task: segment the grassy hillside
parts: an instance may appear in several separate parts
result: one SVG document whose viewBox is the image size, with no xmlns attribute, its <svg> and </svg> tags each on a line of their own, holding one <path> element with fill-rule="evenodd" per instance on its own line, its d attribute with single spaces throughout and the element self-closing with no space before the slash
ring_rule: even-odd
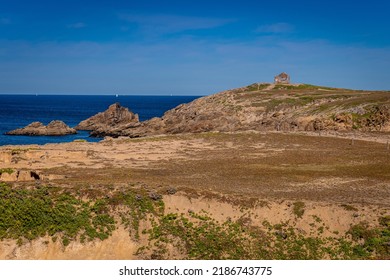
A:
<svg viewBox="0 0 390 280">
<path fill-rule="evenodd" d="M 162 134 L 193 133 L 215 131 L 230 132 L 250 130 L 265 131 L 373 131 L 390 132 L 390 91 L 361 91 L 332 88 L 305 84 L 291 85 L 252 84 L 245 87 L 225 91 L 197 99 L 187 104 L 183 104 L 166 112 L 162 118 L 156 118 L 143 122 L 139 126 L 130 128 L 124 125 L 94 132 L 94 136 L 122 136 L 138 137 Z"/>
</svg>

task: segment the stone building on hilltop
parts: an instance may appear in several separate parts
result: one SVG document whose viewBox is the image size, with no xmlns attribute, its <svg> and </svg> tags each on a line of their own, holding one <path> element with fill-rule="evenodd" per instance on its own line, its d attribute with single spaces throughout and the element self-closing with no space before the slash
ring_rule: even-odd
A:
<svg viewBox="0 0 390 280">
<path fill-rule="evenodd" d="M 277 84 L 289 84 L 290 82 L 290 76 L 286 73 L 284 72 L 274 77 L 274 83 Z"/>
</svg>

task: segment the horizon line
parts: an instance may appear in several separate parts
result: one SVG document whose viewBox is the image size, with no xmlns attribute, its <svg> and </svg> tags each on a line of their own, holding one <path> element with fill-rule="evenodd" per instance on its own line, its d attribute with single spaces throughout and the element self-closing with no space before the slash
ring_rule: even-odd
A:
<svg viewBox="0 0 390 280">
<path fill-rule="evenodd" d="M 115 96 L 113 97 L 119 96 L 117 97 L 124 96 L 163 96 L 172 97 L 199 96 L 207 96 L 205 95 L 196 95 L 190 94 L 192 95 L 166 94 L 119 94 L 93 93 L 89 94 L 87 93 L 4 93 L 0 92 L 0 95 L 19 95 L 38 96 L 42 96 L 40 95 L 49 96 Z"/>
</svg>

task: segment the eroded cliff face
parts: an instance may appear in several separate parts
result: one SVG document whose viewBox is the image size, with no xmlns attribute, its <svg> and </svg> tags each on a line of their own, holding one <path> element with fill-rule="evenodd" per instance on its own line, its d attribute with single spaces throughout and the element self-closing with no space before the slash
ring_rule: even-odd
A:
<svg viewBox="0 0 390 280">
<path fill-rule="evenodd" d="M 322 203 L 285 201 L 261 201 L 247 208 L 215 198 L 200 197 L 196 198 L 179 195 L 164 196 L 165 214 L 160 221 L 156 220 L 154 224 L 141 219 L 138 239 L 131 234 L 131 230 L 119 224 L 109 237 L 104 240 L 95 239 L 91 241 L 81 242 L 75 239 L 65 246 L 61 240 L 61 235 L 49 236 L 48 235 L 31 240 L 21 239 L 21 241 L 6 239 L 0 241 L 0 259 L 5 260 L 15 259 L 24 260 L 114 260 L 125 259 L 129 260 L 140 259 L 207 259 L 211 256 L 216 259 L 227 257 L 233 257 L 237 248 L 242 249 L 241 245 L 247 245 L 242 253 L 237 253 L 236 258 L 246 259 L 271 258 L 277 259 L 282 258 L 292 259 L 301 258 L 307 259 L 330 258 L 347 258 L 343 252 L 339 252 L 332 247 L 332 242 L 338 245 L 337 240 L 341 238 L 345 242 L 351 242 L 348 234 L 351 229 L 351 225 L 369 225 L 374 228 L 378 226 L 377 215 L 385 210 L 375 207 L 365 210 L 360 205 L 348 206 L 331 205 Z M 321 251 L 320 246 L 309 246 L 315 242 L 323 241 L 322 246 L 329 246 L 329 252 L 334 251 L 340 254 L 336 256 L 327 255 L 327 250 Z M 264 252 L 253 245 L 257 244 L 256 240 L 264 248 Z M 296 252 L 297 244 L 303 244 L 301 251 Z M 252 236 L 246 236 L 247 232 L 252 232 Z M 297 211 L 297 204 L 302 208 Z M 233 231 L 236 227 L 240 231 Z M 247 239 L 253 242 L 246 243 Z M 234 246 L 229 246 L 235 241 Z M 199 243 L 192 243 L 193 240 Z M 268 243 L 271 239 L 273 243 Z"/>
<path fill-rule="evenodd" d="M 91 136 L 111 136 L 116 137 L 120 136 L 139 137 L 162 134 L 193 133 L 214 131 L 229 132 L 249 130 L 264 131 L 352 131 L 390 131 L 390 92 L 374 92 L 327 88 L 308 85 L 275 85 L 259 84 L 227 91 L 197 99 L 187 104 L 180 105 L 168 111 L 162 117 L 140 122 L 131 112 L 127 118 L 109 117 L 116 115 L 110 110 L 99 114 L 81 123 L 77 128 L 92 130 Z M 106 125 L 104 119 L 119 120 L 121 121 L 111 121 Z M 110 107 L 119 108 L 115 104 Z"/>
<path fill-rule="evenodd" d="M 18 245 L 16 240 L 6 240 L 0 241 L 0 259 L 7 260 L 7 259 L 40 260 L 65 260 L 69 259 L 74 260 L 94 260 L 101 259 L 105 260 L 126 259 L 136 259 L 135 255 L 138 244 L 129 236 L 129 231 L 121 227 L 112 233 L 110 237 L 104 241 L 98 240 L 87 242 L 83 244 L 79 242 L 73 242 L 65 247 L 61 242 L 59 237 L 54 242 L 52 237 L 46 236 Z"/>
</svg>

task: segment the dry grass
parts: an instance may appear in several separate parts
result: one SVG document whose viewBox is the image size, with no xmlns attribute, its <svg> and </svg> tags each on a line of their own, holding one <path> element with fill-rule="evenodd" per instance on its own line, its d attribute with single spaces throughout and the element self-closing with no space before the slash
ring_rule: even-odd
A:
<svg viewBox="0 0 390 280">
<path fill-rule="evenodd" d="M 352 146 L 350 139 L 308 136 L 295 134 L 276 134 L 240 133 L 230 134 L 209 133 L 205 134 L 172 136 L 155 139 L 156 143 L 174 140 L 187 140 L 202 139 L 209 147 L 205 149 L 189 145 L 181 151 L 183 157 L 175 159 L 151 161 L 147 168 L 115 167 L 115 162 L 103 169 L 89 168 L 71 168 L 63 167 L 50 170 L 51 173 L 68 175 L 63 183 L 70 184 L 76 183 L 97 185 L 102 184 L 128 184 L 145 183 L 152 186 L 163 185 L 172 185 L 179 188 L 186 188 L 252 197 L 280 198 L 298 200 L 302 199 L 342 203 L 371 203 L 389 206 L 390 188 L 390 158 L 385 144 L 358 140 Z"/>
</svg>

